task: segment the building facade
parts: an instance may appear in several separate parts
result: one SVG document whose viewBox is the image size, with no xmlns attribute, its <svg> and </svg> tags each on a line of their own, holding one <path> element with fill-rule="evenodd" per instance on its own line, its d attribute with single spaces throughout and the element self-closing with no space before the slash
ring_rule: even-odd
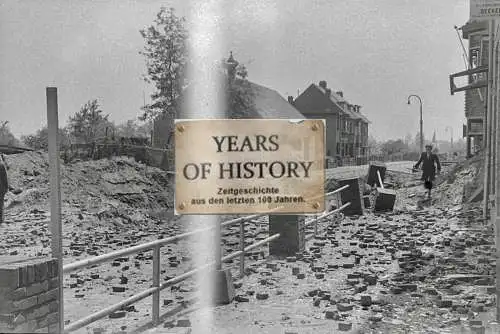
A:
<svg viewBox="0 0 500 334">
<path fill-rule="evenodd" d="M 465 114 L 466 120 L 465 135 L 467 143 L 467 155 L 469 156 L 484 145 L 483 139 L 484 131 L 484 119 L 487 108 L 487 87 L 477 88 L 465 90 Z M 464 39 L 468 40 L 469 47 L 468 54 L 468 66 L 471 71 L 482 66 L 488 66 L 489 35 L 488 30 L 488 21 L 469 21 L 461 28 Z M 478 82 L 485 82 L 487 78 L 487 73 L 475 73 L 468 76 L 467 81 L 469 85 Z"/>
<path fill-rule="evenodd" d="M 288 101 L 293 104 L 306 118 L 315 119 L 326 119 L 326 154 L 331 157 L 348 158 L 364 158 L 369 154 L 368 139 L 368 130 L 369 120 L 360 112 L 361 106 L 349 103 L 345 98 L 342 91 L 333 92 L 327 85 L 327 81 L 321 81 L 317 84 L 312 84 L 294 100 L 291 96 Z"/>
</svg>

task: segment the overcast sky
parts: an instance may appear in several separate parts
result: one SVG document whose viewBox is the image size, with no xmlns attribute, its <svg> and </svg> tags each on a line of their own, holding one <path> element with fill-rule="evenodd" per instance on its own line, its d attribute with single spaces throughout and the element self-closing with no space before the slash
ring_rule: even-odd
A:
<svg viewBox="0 0 500 334">
<path fill-rule="evenodd" d="M 379 139 L 399 138 L 410 132 L 414 137 L 418 129 L 419 111 L 418 101 L 409 106 L 406 102 L 408 94 L 418 94 L 423 98 L 424 132 L 429 139 L 435 129 L 438 139 L 450 138 L 445 126 L 453 126 L 455 139 L 460 137 L 464 120 L 464 96 L 462 92 L 451 97 L 449 90 L 449 74 L 463 70 L 465 66 L 454 25 L 463 26 L 469 17 L 469 1 L 462 0 L 228 0 L 223 2 L 219 17 L 214 17 L 224 35 L 224 55 L 232 50 L 236 59 L 247 65 L 250 80 L 276 90 L 285 98 L 307 88 L 310 84 L 325 80 L 333 91 L 342 90 L 347 101 L 363 106 L 361 110 L 372 122 L 369 132 Z M 185 1 L 120 0 L 116 1 L 17 0 L 0 2 L 0 120 L 8 120 L 15 135 L 32 133 L 46 124 L 45 86 L 58 87 L 60 120 L 62 124 L 88 100 L 97 98 L 112 120 L 119 122 L 136 117 L 143 102 L 143 92 L 149 93 L 152 89 L 141 79 L 145 69 L 144 58 L 138 54 L 144 44 L 139 30 L 150 24 L 161 6 L 172 6 L 189 21 L 190 10 Z"/>
</svg>

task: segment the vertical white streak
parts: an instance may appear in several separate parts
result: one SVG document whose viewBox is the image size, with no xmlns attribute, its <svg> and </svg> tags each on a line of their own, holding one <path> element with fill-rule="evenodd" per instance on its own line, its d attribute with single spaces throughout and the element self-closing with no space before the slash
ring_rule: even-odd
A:
<svg viewBox="0 0 500 334">
<path fill-rule="evenodd" d="M 188 77 L 187 98 L 183 107 L 182 118 L 196 119 L 225 118 L 224 112 L 225 108 L 223 94 L 221 90 L 221 82 L 220 71 L 217 66 L 224 54 L 228 53 L 223 46 L 224 39 L 221 32 L 221 9 L 218 5 L 221 1 L 213 0 L 193 0 L 191 4 L 190 13 L 188 20 L 190 28 L 189 35 L 190 40 L 189 47 L 190 58 L 192 62 L 188 69 Z M 211 333 L 214 329 L 213 313 L 211 309 L 211 302 L 214 291 L 214 277 L 202 273 L 196 276 L 196 293 L 201 305 L 201 310 L 195 314 L 199 317 L 192 322 L 193 333 Z M 191 248 L 192 258 L 196 267 L 204 265 L 209 261 L 214 261 L 220 245 L 220 237 L 211 233 L 204 233 L 192 239 Z M 192 228 L 215 226 L 220 222 L 217 216 L 205 215 L 207 216 L 190 216 L 186 219 Z"/>
</svg>

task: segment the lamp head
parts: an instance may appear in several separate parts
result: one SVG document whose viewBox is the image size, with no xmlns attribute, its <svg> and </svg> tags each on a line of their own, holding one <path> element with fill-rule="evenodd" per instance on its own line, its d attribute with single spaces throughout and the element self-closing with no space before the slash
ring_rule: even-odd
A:
<svg viewBox="0 0 500 334">
<path fill-rule="evenodd" d="M 408 105 L 410 105 L 410 99 L 408 99 L 407 102 Z"/>
</svg>

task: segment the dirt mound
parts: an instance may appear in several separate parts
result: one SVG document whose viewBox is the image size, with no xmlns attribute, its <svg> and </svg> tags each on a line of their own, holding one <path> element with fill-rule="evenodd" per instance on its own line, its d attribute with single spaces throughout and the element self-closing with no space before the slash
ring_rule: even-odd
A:
<svg viewBox="0 0 500 334">
<path fill-rule="evenodd" d="M 120 210 L 131 211 L 142 209 L 153 211 L 160 210 L 167 210 L 173 207 L 173 180 L 169 178 L 165 172 L 160 169 L 139 163 L 128 157 L 113 157 L 115 158 L 90 161 L 82 161 L 69 164 L 61 164 L 61 196 L 63 208 L 77 207 L 83 210 L 91 210 L 106 207 L 115 207 Z M 48 155 L 43 152 L 27 152 L 7 156 L 8 174 L 11 191 L 7 196 L 7 206 L 16 212 L 29 211 L 35 206 L 48 211 L 50 198 L 50 173 Z"/>
</svg>

